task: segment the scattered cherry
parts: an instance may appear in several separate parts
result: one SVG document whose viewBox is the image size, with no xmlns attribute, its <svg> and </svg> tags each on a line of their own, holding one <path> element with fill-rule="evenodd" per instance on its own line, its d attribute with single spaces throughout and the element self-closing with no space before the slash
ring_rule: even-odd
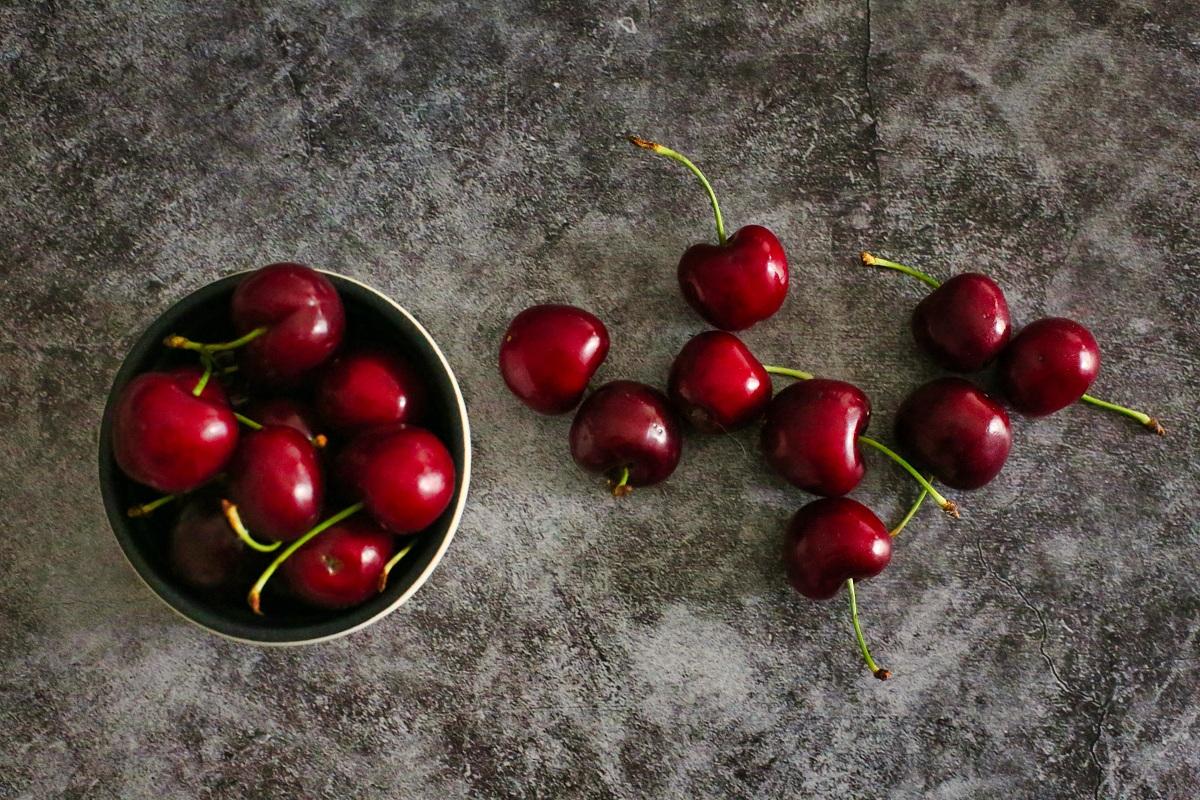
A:
<svg viewBox="0 0 1200 800">
<path fill-rule="evenodd" d="M 679 423 L 667 397 L 649 385 L 619 379 L 601 386 L 586 399 L 577 411 L 570 430 L 570 449 L 575 462 L 585 470 L 606 474 L 610 479 L 614 496 L 622 496 L 636 487 L 660 483 L 672 474 L 681 458 L 682 438 Z"/>
<path fill-rule="evenodd" d="M 512 320 L 501 344 L 499 356 L 500 371 L 510 390 L 527 406 L 543 414 L 562 414 L 578 406 L 593 375 L 606 358 L 609 348 L 609 337 L 605 325 L 595 315 L 574 306 L 547 304 L 525 309 Z"/>
<path fill-rule="evenodd" d="M 316 524 L 320 517 L 324 496 L 324 480 L 316 451 L 308 438 L 295 428 L 279 425 L 271 425 L 245 435 L 229 468 L 229 493 L 243 522 L 254 536 L 279 541 L 291 541 Z"/>
<path fill-rule="evenodd" d="M 357 605 L 375 595 L 386 564 L 393 554 L 393 536 L 368 519 L 358 516 L 345 520 L 331 527 L 296 550 L 282 565 L 282 572 L 293 594 L 309 604 L 322 608 L 339 609 Z"/>
<path fill-rule="evenodd" d="M 739 338 L 725 331 L 706 331 L 695 336 L 686 343 L 673 362 L 668 381 L 668 394 L 681 416 L 699 430 L 711 433 L 732 431 L 746 426 L 762 415 L 771 399 L 772 387 L 770 374 Z"/>
<path fill-rule="evenodd" d="M 340 355 L 334 358 L 319 378 L 316 391 L 316 404 L 322 419 L 336 430 L 351 431 L 392 423 L 416 423 L 422 421 L 427 403 L 424 382 L 416 369 L 405 357 L 376 349 L 367 349 Z"/>
<path fill-rule="evenodd" d="M 829 497 L 844 495 L 857 486 L 865 472 L 865 464 L 858 445 L 858 438 L 868 427 L 871 409 L 867 396 L 857 386 L 841 381 L 816 378 L 797 382 L 780 391 L 770 403 L 761 435 L 762 448 L 769 464 L 790 483 L 808 492 Z"/>
<path fill-rule="evenodd" d="M 948 486 L 963 490 L 975 489 L 986 485 L 1001 471 L 1011 447 L 1012 435 L 1009 417 L 1001 405 L 969 381 L 955 377 L 944 377 L 928 382 L 911 392 L 898 409 L 895 424 L 895 434 L 902 451 L 909 455 L 918 468 L 926 469 Z"/>
<path fill-rule="evenodd" d="M 1075 321 L 1063 318 L 1044 318 L 1031 323 L 1021 330 L 1001 355 L 998 372 L 1002 393 L 1015 410 L 1028 417 L 1046 416 L 1080 400 L 1097 376 L 1100 366 L 1099 347 L 1088 329 Z"/>
</svg>

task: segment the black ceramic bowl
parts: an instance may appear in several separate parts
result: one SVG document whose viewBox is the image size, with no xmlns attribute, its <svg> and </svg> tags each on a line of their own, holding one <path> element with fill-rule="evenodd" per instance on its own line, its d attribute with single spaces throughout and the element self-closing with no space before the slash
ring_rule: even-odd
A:
<svg viewBox="0 0 1200 800">
<path fill-rule="evenodd" d="M 228 339 L 233 329 L 229 317 L 230 297 L 245 272 L 218 280 L 186 296 L 158 318 L 136 341 L 118 372 L 110 392 L 100 432 L 99 453 L 100 486 L 111 527 L 130 564 L 151 590 L 182 616 L 208 630 L 233 639 L 262 644 L 304 644 L 336 638 L 372 624 L 402 605 L 428 579 L 447 549 L 459 523 L 467 495 L 471 464 L 469 425 L 464 401 L 452 370 L 432 337 L 409 313 L 375 289 L 343 276 L 324 272 L 340 293 L 346 309 L 348 345 L 357 342 L 390 348 L 407 356 L 424 374 L 431 397 L 431 417 L 424 422 L 448 447 L 457 468 L 456 491 L 448 508 L 435 524 L 418 535 L 412 551 L 392 569 L 385 592 L 357 607 L 340 611 L 305 610 L 302 605 L 285 600 L 271 585 L 282 582 L 278 573 L 263 596 L 264 616 L 257 616 L 235 598 L 222 600 L 189 589 L 173 577 L 166 558 L 166 543 L 180 503 L 167 504 L 146 519 L 129 519 L 126 509 L 154 498 L 156 493 L 128 479 L 117 467 L 111 451 L 111 427 L 115 398 L 131 379 L 145 371 L 197 362 L 194 354 L 165 348 L 161 340 L 174 332 L 202 342 Z"/>
</svg>

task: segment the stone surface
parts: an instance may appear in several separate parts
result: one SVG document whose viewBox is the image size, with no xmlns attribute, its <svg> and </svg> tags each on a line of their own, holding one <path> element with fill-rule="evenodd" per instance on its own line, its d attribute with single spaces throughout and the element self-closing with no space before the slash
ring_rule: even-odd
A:
<svg viewBox="0 0 1200 800">
<path fill-rule="evenodd" d="M 0 11 L 0 234 L 1 503 L 0 576 L 0 796 L 22 798 L 663 797 L 1186 798 L 1200 795 L 1200 696 L 1194 676 L 1200 624 L 1200 442 L 1198 432 L 1200 58 L 1196 10 L 1188 0 L 998 3 L 947 1 L 710 3 L 184 3 L 8 3 Z M 362 634 L 310 649 L 265 650 L 228 643 L 181 622 L 136 581 L 107 530 L 95 484 L 95 437 L 107 387 L 125 349 L 152 315 L 213 277 L 285 257 L 344 272 L 389 292 L 429 326 L 458 370 L 472 413 L 478 467 L 464 524 L 442 567 L 408 607 Z M 615 503 L 568 459 L 565 419 L 528 414 L 504 390 L 493 363 L 505 321 L 534 301 L 578 302 L 608 321 L 614 345 L 603 374 L 662 383 L 674 352 L 702 325 L 681 300 L 672 271 L 683 247 L 712 233 L 702 194 L 678 168 L 625 145 L 627 132 L 660 138 L 695 156 L 715 182 L 731 226 L 753 221 L 774 227 L 792 256 L 794 289 L 780 314 L 744 337 L 761 357 L 855 381 L 872 396 L 882 437 L 904 392 L 936 372 L 915 350 L 906 327 L 920 284 L 857 264 L 864 246 L 944 275 L 970 268 L 989 272 L 1005 287 L 1016 322 L 1067 314 L 1091 326 L 1104 351 L 1098 394 L 1155 410 L 1172 432 L 1160 441 L 1123 419 L 1081 406 L 1016 428 L 1016 448 L 999 481 L 966 496 L 958 523 L 927 508 L 900 542 L 892 568 L 860 590 L 868 634 L 895 680 L 877 683 L 858 662 L 842 599 L 815 605 L 788 592 L 777 555 L 784 519 L 807 499 L 765 471 L 752 434 L 690 440 L 672 481 Z M 858 498 L 893 520 L 915 493 L 903 475 L 873 458 Z"/>
</svg>

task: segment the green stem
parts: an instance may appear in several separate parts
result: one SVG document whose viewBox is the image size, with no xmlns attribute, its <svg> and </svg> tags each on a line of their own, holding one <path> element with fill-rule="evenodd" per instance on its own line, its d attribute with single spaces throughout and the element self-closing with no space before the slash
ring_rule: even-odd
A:
<svg viewBox="0 0 1200 800">
<path fill-rule="evenodd" d="M 898 454 L 872 438 L 865 436 L 858 436 L 859 442 L 866 444 L 885 454 L 903 468 L 925 489 L 940 508 L 951 516 L 957 518 L 959 514 L 956 504 L 942 496 L 922 474 Z"/>
<path fill-rule="evenodd" d="M 921 492 L 904 517 L 890 532 L 891 537 L 897 537 L 912 519 L 923 504 L 929 493 L 928 489 L 923 488 Z"/>
<path fill-rule="evenodd" d="M 859 621 L 855 587 L 853 579 L 846 579 L 846 585 L 848 592 L 852 623 L 860 650 L 867 665 L 876 678 L 886 680 L 891 677 L 890 671 L 879 666 L 872 657 L 868 647 Z"/>
<path fill-rule="evenodd" d="M 385 590 L 389 574 L 393 567 L 409 553 L 415 545 L 415 541 L 412 541 L 390 559 L 384 567 L 378 582 L 378 591 L 382 592 Z"/>
<path fill-rule="evenodd" d="M 802 380 L 809 380 L 813 378 L 813 374 L 799 370 L 771 365 L 763 365 L 764 370 L 768 373 L 790 377 Z"/>
<path fill-rule="evenodd" d="M 1087 394 L 1083 394 L 1081 400 L 1101 408 L 1123 414 L 1137 421 L 1160 436 L 1165 436 L 1166 432 L 1157 419 L 1146 414 L 1114 403 L 1108 402 Z"/>
<path fill-rule="evenodd" d="M 260 603 L 262 590 L 276 570 L 301 547 L 313 538 L 327 529 L 363 509 L 364 504 L 360 502 L 346 508 L 322 522 L 302 535 L 281 552 L 275 559 L 264 571 L 252 587 L 247 596 L 248 604 L 255 613 L 261 615 Z"/>
<path fill-rule="evenodd" d="M 191 350 L 204 353 L 210 353 L 237 349 L 247 344 L 267 332 L 267 327 L 261 326 L 232 341 L 220 343 L 202 343 L 193 341 L 179 335 L 173 334 L 164 339 L 164 345 L 170 348 Z"/>
<path fill-rule="evenodd" d="M 893 261 L 877 257 L 868 252 L 863 251 L 861 255 L 862 262 L 869 266 L 880 266 L 898 271 L 920 280 L 924 282 L 933 288 L 937 288 L 941 285 L 940 282 L 927 274 L 916 269 Z"/>
<path fill-rule="evenodd" d="M 719 243 L 723 246 L 727 240 L 723 219 L 716 195 L 709 181 L 697 166 L 687 157 L 672 149 L 651 141 L 634 136 L 628 136 L 629 141 L 635 145 L 671 159 L 681 164 L 693 173 L 702 185 L 708 196 L 713 209 Z"/>
<path fill-rule="evenodd" d="M 628 484 L 630 477 L 630 471 L 628 467 L 623 467 L 619 481 L 612 485 L 612 493 L 614 497 L 621 497 L 627 495 L 632 491 L 633 487 Z"/>
<path fill-rule="evenodd" d="M 213 374 L 214 365 L 212 359 L 205 354 L 203 358 L 205 368 L 202 375 L 193 389 L 192 394 L 196 397 L 200 397 L 208 384 Z"/>
<path fill-rule="evenodd" d="M 131 518 L 139 518 L 149 516 L 158 508 L 176 499 L 178 495 L 172 494 L 168 494 L 147 503 L 129 508 L 126 515 Z"/>
<path fill-rule="evenodd" d="M 283 544 L 279 540 L 268 544 L 263 544 L 254 539 L 244 525 L 241 519 L 236 505 L 226 499 L 222 499 L 221 503 L 225 518 L 230 527 L 244 544 L 256 551 L 265 553 L 275 551 Z"/>
<path fill-rule="evenodd" d="M 257 431 L 262 429 L 263 425 L 254 420 L 234 411 L 234 415 L 238 422 L 251 429 Z"/>
</svg>

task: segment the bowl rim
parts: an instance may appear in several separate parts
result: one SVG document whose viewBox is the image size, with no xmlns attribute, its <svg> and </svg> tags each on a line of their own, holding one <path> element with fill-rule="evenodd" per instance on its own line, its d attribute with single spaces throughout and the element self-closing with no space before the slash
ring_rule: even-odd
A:
<svg viewBox="0 0 1200 800">
<path fill-rule="evenodd" d="M 186 613 L 169 601 L 151 584 L 133 562 L 112 521 L 112 512 L 103 484 L 105 445 L 102 433 L 98 445 L 98 456 L 101 464 L 100 489 L 113 538 L 130 569 L 150 592 L 174 613 L 193 625 L 228 640 L 263 647 L 291 647 L 332 641 L 352 634 L 376 623 L 402 606 L 426 583 L 444 556 L 460 525 L 469 492 L 472 462 L 472 447 L 468 411 L 458 380 L 448 360 L 432 335 L 409 311 L 381 291 L 353 277 L 329 270 L 313 268 L 317 272 L 351 283 L 383 300 L 408 320 L 427 342 L 444 370 L 454 394 L 457 412 L 462 426 L 463 450 L 461 473 L 461 487 L 441 542 L 426 567 L 406 590 L 390 604 L 373 616 L 354 625 L 325 635 L 305 639 L 275 640 L 257 639 L 237 636 L 207 625 Z M 257 269 L 246 269 L 221 276 L 196 288 L 174 301 L 178 302 L 209 285 L 255 272 Z M 114 396 L 115 382 L 121 371 L 119 366 L 109 391 L 103 419 L 107 421 Z"/>
</svg>

